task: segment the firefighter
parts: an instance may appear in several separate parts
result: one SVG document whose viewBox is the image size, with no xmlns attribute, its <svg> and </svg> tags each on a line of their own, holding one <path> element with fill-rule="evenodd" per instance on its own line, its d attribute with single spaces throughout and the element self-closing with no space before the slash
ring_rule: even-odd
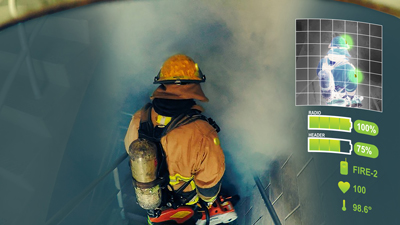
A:
<svg viewBox="0 0 400 225">
<path fill-rule="evenodd" d="M 359 79 L 357 75 L 355 67 L 349 62 L 350 55 L 348 51 L 350 47 L 347 42 L 343 37 L 338 36 L 333 38 L 329 46 L 330 49 L 325 57 L 320 60 L 317 70 L 317 74 L 320 81 L 320 84 L 322 97 L 326 99 L 326 104 L 330 105 L 358 107 L 362 106 L 363 97 L 356 95 Z"/>
<path fill-rule="evenodd" d="M 142 144 L 144 139 L 148 139 L 157 146 L 157 141 L 164 155 L 160 158 L 153 155 L 147 166 L 156 167 L 160 170 L 164 158 L 168 174 L 168 181 L 167 190 L 173 192 L 183 188 L 179 194 L 182 203 L 186 206 L 196 206 L 200 199 L 210 204 L 217 198 L 221 187 L 221 182 L 225 169 L 225 159 L 217 133 L 216 125 L 209 122 L 201 114 L 203 108 L 196 104 L 196 100 L 203 102 L 209 101 L 199 84 L 205 81 L 205 77 L 195 62 L 189 56 L 179 54 L 170 57 L 164 63 L 159 73 L 154 80 L 154 84 L 160 84 L 150 98 L 151 102 L 134 114 L 128 128 L 124 141 L 126 150 L 131 158 L 132 173 L 135 181 L 135 173 L 144 168 L 142 159 L 137 159 L 139 146 L 149 146 L 148 143 Z M 150 179 L 137 180 L 136 191 L 137 199 L 141 198 L 140 191 L 149 189 L 149 183 L 155 187 L 146 193 L 150 193 L 154 195 L 142 201 L 148 211 L 152 213 L 154 208 L 165 210 L 165 200 L 171 207 L 171 202 L 159 193 L 165 194 L 159 191 L 162 182 L 156 182 L 157 176 L 164 173 L 159 171 L 155 172 L 154 168 Z M 149 216 L 149 224 L 158 224 L 154 221 L 160 221 L 159 214 Z M 145 205 L 151 201 L 150 205 Z M 156 157 L 156 163 L 153 162 Z"/>
</svg>

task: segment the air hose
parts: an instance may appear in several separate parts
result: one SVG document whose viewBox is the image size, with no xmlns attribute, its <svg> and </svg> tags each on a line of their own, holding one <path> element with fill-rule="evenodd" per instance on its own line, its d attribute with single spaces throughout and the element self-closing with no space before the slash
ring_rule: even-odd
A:
<svg viewBox="0 0 400 225">
<path fill-rule="evenodd" d="M 210 216 L 207 206 L 204 201 L 201 200 L 199 201 L 202 208 L 204 208 L 206 217 L 206 224 L 204 225 L 210 225 Z"/>
</svg>

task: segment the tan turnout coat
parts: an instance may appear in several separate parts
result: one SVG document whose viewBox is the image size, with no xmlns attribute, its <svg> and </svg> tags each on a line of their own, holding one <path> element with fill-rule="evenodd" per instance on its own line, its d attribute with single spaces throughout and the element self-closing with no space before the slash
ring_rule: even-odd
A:
<svg viewBox="0 0 400 225">
<path fill-rule="evenodd" d="M 165 152 L 171 183 L 176 191 L 183 183 L 182 180 L 193 177 L 196 186 L 202 188 L 211 188 L 217 185 L 224 173 L 225 167 L 225 160 L 222 148 L 221 148 L 217 133 L 213 127 L 206 121 L 202 120 L 197 120 L 188 124 L 176 128 L 171 131 L 160 140 Z M 124 140 L 127 153 L 131 143 L 138 138 L 138 132 L 142 110 L 138 110 L 133 116 Z M 158 125 L 156 121 L 158 115 L 152 108 L 151 117 L 154 126 Z M 203 112 L 203 110 L 198 104 L 192 107 Z M 193 189 L 190 184 L 184 191 L 190 191 Z M 207 200 L 207 197 L 198 194 L 202 199 Z M 157 94 L 157 89 L 153 95 Z"/>
</svg>

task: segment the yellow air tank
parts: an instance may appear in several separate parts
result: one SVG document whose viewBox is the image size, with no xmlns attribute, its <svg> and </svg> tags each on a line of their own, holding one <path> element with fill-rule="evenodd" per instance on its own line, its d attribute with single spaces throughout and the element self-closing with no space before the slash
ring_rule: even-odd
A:
<svg viewBox="0 0 400 225">
<path fill-rule="evenodd" d="M 135 181 L 135 190 L 137 201 L 142 208 L 148 210 L 154 209 L 158 207 L 161 203 L 161 190 L 159 184 L 152 184 L 157 178 L 157 167 L 158 163 L 157 158 L 157 146 L 152 142 L 146 139 L 140 138 L 131 143 L 129 149 L 130 163 L 132 175 Z"/>
</svg>

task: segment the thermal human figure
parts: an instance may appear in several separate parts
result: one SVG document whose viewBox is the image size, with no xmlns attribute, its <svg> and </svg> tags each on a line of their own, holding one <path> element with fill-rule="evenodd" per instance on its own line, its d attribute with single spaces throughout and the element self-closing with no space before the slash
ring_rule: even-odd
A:
<svg viewBox="0 0 400 225">
<path fill-rule="evenodd" d="M 342 37 L 338 36 L 333 38 L 329 46 L 330 49 L 325 57 L 320 60 L 317 70 L 317 74 L 320 82 L 322 96 L 326 101 L 327 105 L 358 107 L 362 106 L 361 101 L 362 103 L 363 97 L 356 96 L 356 92 L 359 80 L 357 76 L 356 69 L 349 61 L 349 57 L 351 57 L 348 51 L 349 47 L 346 40 Z"/>
</svg>

